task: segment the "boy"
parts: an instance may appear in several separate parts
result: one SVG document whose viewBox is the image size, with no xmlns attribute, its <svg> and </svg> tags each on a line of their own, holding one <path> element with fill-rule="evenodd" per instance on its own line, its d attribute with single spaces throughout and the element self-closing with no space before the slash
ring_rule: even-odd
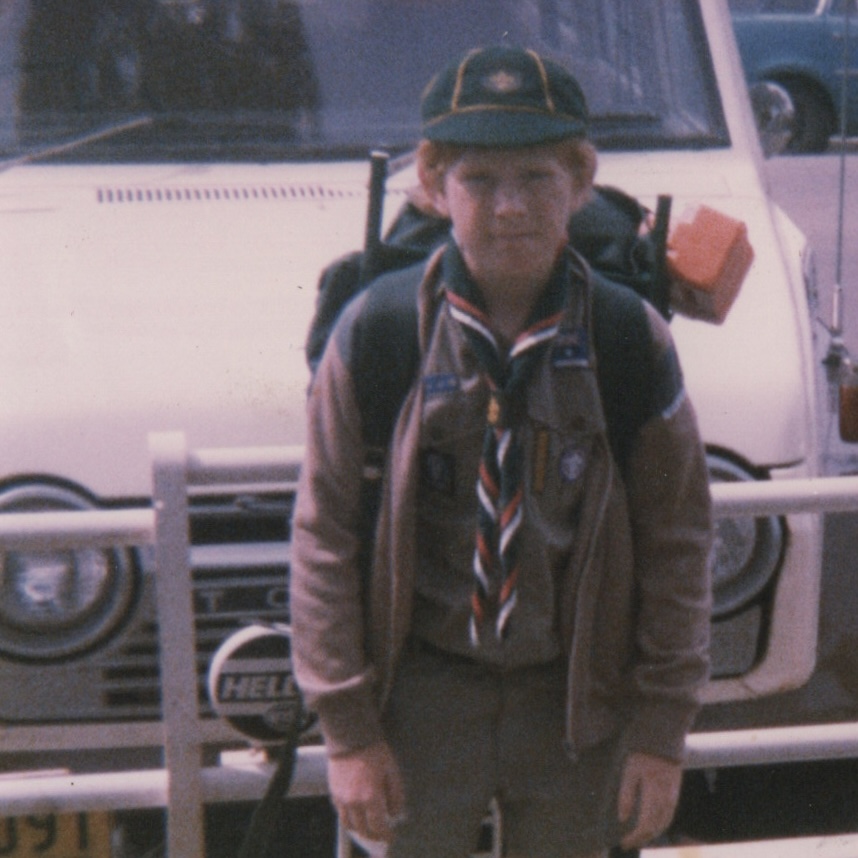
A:
<svg viewBox="0 0 858 858">
<path fill-rule="evenodd" d="M 567 245 L 567 223 L 589 198 L 597 157 L 587 138 L 586 102 L 576 81 L 563 68 L 527 50 L 496 46 L 471 52 L 435 77 L 423 95 L 418 173 L 427 200 L 452 223 L 452 240 L 416 269 L 421 363 L 388 452 L 370 574 L 359 563 L 362 471 L 366 455 L 349 362 L 362 332 L 365 295 L 346 308 L 316 373 L 308 407 L 308 446 L 294 519 L 291 604 L 294 666 L 307 702 L 318 711 L 329 754 L 329 788 L 344 825 L 361 836 L 388 842 L 390 858 L 469 855 L 491 798 L 501 806 L 506 854 L 536 858 L 600 855 L 612 846 L 639 847 L 668 827 L 679 793 L 682 751 L 708 671 L 710 508 L 703 450 L 666 323 L 631 292 L 597 278 Z M 643 390 L 644 416 L 623 410 L 631 378 Z"/>
</svg>

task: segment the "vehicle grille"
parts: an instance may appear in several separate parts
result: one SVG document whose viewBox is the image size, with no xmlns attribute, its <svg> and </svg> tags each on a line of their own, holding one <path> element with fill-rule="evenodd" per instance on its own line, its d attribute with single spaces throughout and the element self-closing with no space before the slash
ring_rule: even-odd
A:
<svg viewBox="0 0 858 858">
<path fill-rule="evenodd" d="M 196 499 L 191 502 L 191 532 L 197 650 L 197 668 L 200 711 L 204 716 L 213 717 L 205 689 L 208 667 L 212 656 L 223 641 L 239 628 L 255 622 L 288 623 L 288 544 L 292 497 L 287 495 L 244 496 Z M 157 621 L 153 611 L 151 617 L 136 625 L 133 632 L 115 649 L 109 661 L 101 669 L 101 717 L 111 720 L 160 718 L 159 646 Z M 143 593 L 143 607 L 154 604 L 154 594 Z M 151 574 L 144 585 L 149 588 L 153 584 Z"/>
</svg>

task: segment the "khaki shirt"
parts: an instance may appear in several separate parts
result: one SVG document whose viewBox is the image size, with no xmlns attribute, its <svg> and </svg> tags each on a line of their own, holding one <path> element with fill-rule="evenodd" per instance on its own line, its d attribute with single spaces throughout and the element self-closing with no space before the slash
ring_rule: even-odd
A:
<svg viewBox="0 0 858 858">
<path fill-rule="evenodd" d="M 573 302 L 567 325 L 558 334 L 558 340 L 578 343 L 570 361 L 568 348 L 559 354 L 556 345 L 545 351 L 543 361 L 526 390 L 526 417 L 520 431 L 525 453 L 524 478 L 525 491 L 524 518 L 520 537 L 517 603 L 502 643 L 492 633 L 483 634 L 479 647 L 472 646 L 469 635 L 470 599 L 475 585 L 472 572 L 477 522 L 476 482 L 485 429 L 489 390 L 461 327 L 442 304 L 422 367 L 423 397 L 419 453 L 419 483 L 417 493 L 417 563 L 412 634 L 438 648 L 505 669 L 550 662 L 563 652 L 558 623 L 558 587 L 578 538 L 577 523 L 594 440 L 592 435 L 602 423 L 600 405 L 591 421 L 580 412 L 582 396 L 576 394 L 580 376 L 594 372 L 586 342 L 576 318 L 577 302 Z"/>
<path fill-rule="evenodd" d="M 570 555 L 556 587 L 557 622 L 564 658 L 568 659 L 566 744 L 574 754 L 622 732 L 629 749 L 680 761 L 708 671 L 710 591 L 708 565 L 712 528 L 705 460 L 694 413 L 671 366 L 672 342 L 666 322 L 626 290 L 593 280 L 580 265 L 573 291 L 582 306 L 571 306 L 552 349 L 536 367 L 528 386 L 529 500 L 534 542 L 542 537 L 546 570 Z M 336 755 L 367 746 L 384 738 L 382 715 L 401 653 L 413 632 L 417 578 L 425 572 L 417 542 L 417 514 L 426 514 L 420 455 L 432 426 L 435 393 L 449 383 L 446 363 L 464 362 L 452 369 L 466 398 L 476 370 L 452 340 L 440 303 L 444 285 L 438 252 L 419 274 L 418 314 L 421 351 L 428 363 L 405 399 L 388 452 L 370 576 L 365 578 L 359 560 L 362 484 L 366 452 L 352 374 L 352 350 L 366 303 L 358 298 L 344 313 L 318 370 L 308 403 L 307 449 L 293 520 L 290 596 L 293 665 L 307 704 L 317 712 L 329 752 Z M 597 377 L 618 365 L 656 368 L 651 410 L 630 436 L 620 468 L 611 456 Z M 592 370 L 597 358 L 580 337 L 597 305 L 610 314 L 599 354 L 613 357 Z M 455 570 L 470 569 L 473 530 L 467 525 L 460 548 L 444 549 L 456 555 Z M 486 406 L 475 397 L 470 419 L 481 430 Z M 442 426 L 448 445 L 468 434 L 453 426 Z M 473 469 L 474 454 L 461 445 L 462 467 Z M 582 462 L 578 450 L 589 450 L 580 486 L 574 478 Z M 636 399 L 627 383 L 620 391 L 621 398 Z M 634 332 L 642 323 L 648 330 L 643 342 Z M 471 477 L 465 476 L 462 491 L 472 494 Z"/>
</svg>

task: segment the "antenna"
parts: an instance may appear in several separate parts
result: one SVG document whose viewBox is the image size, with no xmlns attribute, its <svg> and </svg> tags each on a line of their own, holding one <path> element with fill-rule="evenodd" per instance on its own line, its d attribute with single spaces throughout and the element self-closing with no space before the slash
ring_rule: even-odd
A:
<svg viewBox="0 0 858 858">
<path fill-rule="evenodd" d="M 829 382 L 834 385 L 839 382 L 841 369 L 851 363 L 848 351 L 843 339 L 843 310 L 844 306 L 843 269 L 844 213 L 845 205 L 846 163 L 847 120 L 852 8 L 855 0 L 850 0 L 845 5 L 842 62 L 840 125 L 840 151 L 837 236 L 836 249 L 835 281 L 832 302 L 832 322 L 828 329 L 830 336 L 828 351 L 823 361 L 827 371 Z"/>
<path fill-rule="evenodd" d="M 373 150 L 370 154 L 370 174 L 368 198 L 368 207 L 365 231 L 364 253 L 360 268 L 360 281 L 365 284 L 376 275 L 376 266 L 382 243 L 382 226 L 385 186 L 388 174 L 389 154 L 382 150 Z"/>
</svg>

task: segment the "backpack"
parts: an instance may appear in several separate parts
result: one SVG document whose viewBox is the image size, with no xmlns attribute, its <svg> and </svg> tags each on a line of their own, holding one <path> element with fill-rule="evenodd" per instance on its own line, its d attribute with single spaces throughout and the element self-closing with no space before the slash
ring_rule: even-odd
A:
<svg viewBox="0 0 858 858">
<path fill-rule="evenodd" d="M 425 258 L 450 238 L 450 221 L 428 213 L 409 200 L 401 207 L 383 240 L 374 235 L 380 221 L 384 177 L 377 172 L 378 162 L 373 160 L 365 249 L 340 257 L 323 270 L 319 278 L 316 308 L 304 347 L 309 367 L 314 372 L 341 311 L 354 296 L 368 290 L 353 351 L 351 367 L 367 450 L 367 471 L 379 473 L 400 407 L 416 376 L 418 361 L 416 291 Z M 604 357 L 598 364 L 600 386 L 613 451 L 620 465 L 625 460 L 627 443 L 642 421 L 647 375 L 631 378 L 642 365 L 638 357 L 646 350 L 626 351 L 645 345 L 647 330 L 644 318 L 618 341 L 618 332 L 612 324 L 617 301 L 626 300 L 618 286 L 628 288 L 651 303 L 666 319 L 670 319 L 666 257 L 670 197 L 659 197 L 653 227 L 645 230 L 650 212 L 630 195 L 610 186 L 595 186 L 591 201 L 569 220 L 570 246 L 584 257 L 594 274 L 594 336 L 597 352 Z M 372 487 L 364 502 L 369 523 L 373 520 L 378 502 Z"/>
<path fill-rule="evenodd" d="M 570 246 L 581 254 L 593 269 L 614 282 L 627 286 L 649 301 L 666 318 L 670 318 L 665 262 L 670 198 L 660 197 L 652 230 L 641 232 L 649 217 L 649 211 L 625 192 L 609 186 L 595 186 L 591 201 L 571 218 L 569 226 Z M 366 249 L 350 253 L 334 261 L 323 270 L 318 280 L 316 308 L 304 346 L 309 368 L 314 372 L 341 311 L 348 302 L 382 274 L 406 268 L 425 259 L 450 237 L 450 221 L 425 212 L 409 200 L 402 206 L 383 241 L 376 242 L 368 235 Z"/>
</svg>

